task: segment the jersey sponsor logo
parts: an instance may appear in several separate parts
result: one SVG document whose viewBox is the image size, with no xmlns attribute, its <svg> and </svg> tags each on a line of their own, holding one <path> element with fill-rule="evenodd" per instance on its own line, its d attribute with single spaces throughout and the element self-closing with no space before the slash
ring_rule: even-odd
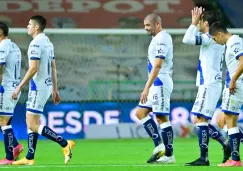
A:
<svg viewBox="0 0 243 171">
<path fill-rule="evenodd" d="M 29 47 L 34 47 L 39 48 L 41 46 L 37 45 L 32 45 Z"/>
<path fill-rule="evenodd" d="M 236 55 L 239 51 L 239 48 L 235 48 L 234 52 Z"/>
<path fill-rule="evenodd" d="M 165 45 L 167 44 L 161 43 L 157 43 L 157 45 L 167 46 Z"/>
<path fill-rule="evenodd" d="M 49 77 L 45 80 L 45 84 L 48 86 L 51 86 L 52 85 L 52 81 L 50 77 Z"/>
<path fill-rule="evenodd" d="M 0 49 L 0 53 L 5 53 L 5 51 L 1 50 Z"/>
<path fill-rule="evenodd" d="M 11 86 L 16 88 L 19 84 L 19 82 L 15 82 L 12 84 L 13 85 Z"/>
<path fill-rule="evenodd" d="M 39 53 L 34 50 L 32 50 L 31 53 L 31 55 L 39 55 L 37 54 Z"/>
<path fill-rule="evenodd" d="M 218 81 L 222 81 L 222 78 L 220 74 L 218 74 L 215 76 L 215 80 Z"/>
<path fill-rule="evenodd" d="M 162 53 L 162 49 L 157 50 L 158 52 L 158 54 Z"/>
<path fill-rule="evenodd" d="M 231 44 L 231 48 L 237 45 L 240 45 L 240 42 L 237 42 L 232 45 Z"/>
</svg>

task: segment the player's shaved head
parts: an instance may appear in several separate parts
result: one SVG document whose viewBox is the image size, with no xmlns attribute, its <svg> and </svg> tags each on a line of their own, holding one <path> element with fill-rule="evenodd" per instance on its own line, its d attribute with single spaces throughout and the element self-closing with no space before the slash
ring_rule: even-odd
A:
<svg viewBox="0 0 243 171">
<path fill-rule="evenodd" d="M 158 15 L 154 13 L 150 13 L 152 14 L 148 14 L 145 18 L 144 20 L 147 20 L 152 22 L 153 23 L 157 23 L 158 21 L 161 25 L 162 22 L 161 17 Z"/>
</svg>

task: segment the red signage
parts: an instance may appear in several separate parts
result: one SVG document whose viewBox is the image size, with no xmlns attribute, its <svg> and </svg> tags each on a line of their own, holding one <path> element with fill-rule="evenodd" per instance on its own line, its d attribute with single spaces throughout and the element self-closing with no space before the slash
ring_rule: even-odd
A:
<svg viewBox="0 0 243 171">
<path fill-rule="evenodd" d="M 158 13 L 162 18 L 162 23 L 165 28 L 176 28 L 187 27 L 191 18 L 191 10 L 193 6 L 192 0 L 0 0 L 0 21 L 6 22 L 10 27 L 26 27 L 30 17 L 34 15 L 44 15 L 48 20 L 48 27 L 57 28 L 129 28 L 139 28 L 143 27 L 143 20 L 146 15 L 153 12 Z"/>
</svg>

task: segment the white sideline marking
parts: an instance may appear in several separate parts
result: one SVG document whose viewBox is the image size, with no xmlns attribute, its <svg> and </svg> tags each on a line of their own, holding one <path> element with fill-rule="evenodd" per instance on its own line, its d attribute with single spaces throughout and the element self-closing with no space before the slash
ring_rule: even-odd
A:
<svg viewBox="0 0 243 171">
<path fill-rule="evenodd" d="M 176 165 L 170 164 L 172 165 L 166 164 L 168 165 L 160 164 L 150 164 L 152 165 L 146 164 L 136 164 L 138 165 L 130 164 L 110 164 L 112 165 L 104 164 L 91 164 L 75 165 L 51 165 L 46 164 L 48 165 L 39 165 L 27 166 L 29 165 L 21 166 L 12 165 L 8 166 L 0 166 L 0 168 L 79 168 L 96 167 L 165 167 L 163 166 L 169 167 L 167 166 L 173 167 L 182 166 L 184 165 Z"/>
</svg>

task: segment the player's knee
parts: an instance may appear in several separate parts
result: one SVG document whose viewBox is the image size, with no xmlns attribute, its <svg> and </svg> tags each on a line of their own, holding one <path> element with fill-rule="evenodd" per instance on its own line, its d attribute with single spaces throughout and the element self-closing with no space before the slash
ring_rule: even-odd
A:
<svg viewBox="0 0 243 171">
<path fill-rule="evenodd" d="M 169 120 L 168 116 L 160 116 L 156 115 L 156 119 L 159 124 L 161 124 L 169 121 Z"/>
<path fill-rule="evenodd" d="M 225 122 L 219 119 L 218 118 L 217 123 L 217 124 L 220 129 L 224 129 L 223 128 L 225 124 Z"/>
<path fill-rule="evenodd" d="M 0 126 L 5 126 L 10 125 L 9 122 L 9 118 L 7 117 L 0 117 Z"/>
<path fill-rule="evenodd" d="M 136 113 L 136 117 L 140 120 L 146 117 L 146 115 L 147 117 L 149 112 L 147 112 L 147 110 L 142 109 L 144 108 L 137 108 Z"/>
<path fill-rule="evenodd" d="M 38 125 L 31 123 L 27 123 L 27 126 L 29 130 L 37 133 L 38 131 L 39 125 Z"/>
</svg>

